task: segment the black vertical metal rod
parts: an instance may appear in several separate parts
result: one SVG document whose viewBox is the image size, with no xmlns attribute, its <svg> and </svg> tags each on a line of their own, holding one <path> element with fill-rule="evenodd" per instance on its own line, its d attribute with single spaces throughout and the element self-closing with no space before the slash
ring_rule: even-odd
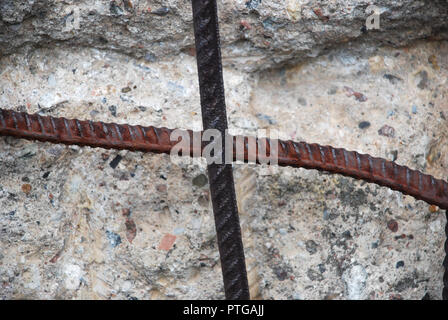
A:
<svg viewBox="0 0 448 320">
<path fill-rule="evenodd" d="M 245 263 L 245 259 L 240 227 L 232 168 L 232 164 L 225 164 L 225 145 L 224 140 L 227 127 L 227 122 L 222 71 L 217 9 L 216 0 L 192 0 L 197 62 L 198 69 L 202 116 L 204 130 L 211 129 L 217 129 L 221 133 L 222 143 L 222 164 L 213 163 L 208 165 L 208 172 L 213 209 L 217 234 L 226 299 L 233 300 L 250 299 L 249 290 Z"/>
<path fill-rule="evenodd" d="M 445 252 L 445 258 L 443 262 L 444 269 L 443 282 L 444 288 L 443 286 L 442 299 L 444 300 L 448 300 L 448 210 L 446 210 L 446 214 L 447 222 L 445 227 L 446 239 L 444 246 Z"/>
</svg>

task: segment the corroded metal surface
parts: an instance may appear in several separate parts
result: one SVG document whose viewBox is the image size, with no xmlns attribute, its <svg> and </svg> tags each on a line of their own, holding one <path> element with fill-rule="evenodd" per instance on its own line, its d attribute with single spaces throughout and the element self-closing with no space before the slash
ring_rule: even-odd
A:
<svg viewBox="0 0 448 320">
<path fill-rule="evenodd" d="M 339 148 L 299 142 L 263 139 L 256 139 L 256 155 L 249 153 L 249 142 L 255 137 L 233 137 L 233 160 L 240 159 L 248 160 L 255 159 L 257 163 L 270 155 L 271 143 L 278 143 L 278 165 L 320 170 L 339 174 L 385 186 L 442 208 L 448 211 L 448 183 L 444 181 L 387 160 Z M 0 135 L 54 143 L 127 150 L 170 154 L 171 151 L 181 140 L 171 141 L 170 136 L 174 129 L 152 127 L 134 126 L 126 124 L 105 123 L 52 117 L 0 109 Z M 193 144 L 193 136 L 203 134 L 189 130 L 179 132 L 190 138 L 190 146 L 188 154 L 193 157 L 202 155 L 203 144 L 198 151 Z M 443 299 L 448 300 L 448 239 L 445 243 L 446 257 L 443 264 L 445 268 Z M 237 139 L 242 139 L 244 148 L 241 152 L 236 152 Z M 259 150 L 259 142 L 263 142 L 266 147 L 266 153 L 262 154 Z M 237 290 L 238 296 L 243 297 L 241 290 Z M 448 223 L 445 229 L 448 237 Z M 225 233 L 224 237 L 229 237 L 230 233 Z"/>
<path fill-rule="evenodd" d="M 279 141 L 278 164 L 282 166 L 300 167 L 328 171 L 379 184 L 439 206 L 444 209 L 448 208 L 448 194 L 446 182 L 383 159 L 331 147 L 290 141 Z M 72 120 L 19 113 L 0 109 L 0 135 L 21 137 L 26 139 L 87 146 L 162 153 L 170 153 L 177 142 L 169 140 L 173 129 L 112 124 L 88 121 Z M 195 15 L 196 40 L 203 112 L 204 129 L 219 128 L 222 133 L 227 126 L 220 60 L 216 2 L 211 0 L 193 0 Z M 221 214 L 216 218 L 224 278 L 226 285 L 226 296 L 230 298 L 244 298 L 244 290 L 240 286 L 244 268 L 232 268 L 244 262 L 244 256 L 227 255 L 230 249 L 240 246 L 240 233 L 234 233 L 239 227 L 234 218 L 238 219 L 234 196 L 232 174 L 230 165 L 210 165 L 209 170 L 215 215 L 220 211 L 227 211 L 234 227 L 227 233 L 224 225 L 218 224 Z M 243 153 L 239 155 L 232 149 L 233 159 L 255 159 L 259 163 L 264 156 L 248 148 L 249 140 L 267 143 L 269 154 L 271 145 L 276 141 L 242 137 L 245 142 Z M 444 299 L 448 299 L 448 239 L 443 246 L 447 254 L 443 263 L 445 270 L 443 278 L 444 287 L 442 295 Z M 252 39 L 256 31 L 263 41 L 263 46 L 282 47 L 275 43 L 265 43 L 263 37 L 264 33 L 252 27 L 248 21 L 241 21 L 241 31 L 248 33 L 252 28 Z M 126 52 L 138 50 L 140 55 L 146 54 L 147 50 L 141 46 L 127 46 L 128 41 L 108 41 L 112 43 L 121 43 Z M 22 21 L 20 10 L 12 10 L 3 20 L 18 23 Z M 328 18 L 320 8 L 312 10 L 320 20 L 327 22 Z M 172 14 L 167 6 L 152 13 L 158 15 Z M 190 156 L 201 156 L 202 146 L 195 150 L 191 144 Z M 287 14 L 296 19 L 295 7 L 288 7 Z M 47 16 L 38 18 L 48 20 L 51 31 L 54 24 Z M 292 51 L 284 59 L 289 59 L 298 55 Z M 231 265 L 230 273 L 224 272 L 225 264 Z M 27 34 L 21 28 L 12 29 L 7 31 L 19 31 L 23 34 Z M 299 25 L 306 26 L 308 19 L 303 19 Z M 439 17 L 440 10 L 429 10 Z M 193 131 L 182 131 L 192 137 Z M 100 38 L 100 47 L 104 46 L 104 39 Z M 245 68 L 248 59 L 242 59 Z M 448 222 L 445 229 L 448 238 Z M 301 12 L 306 11 L 306 7 L 300 8 Z M 219 240 L 224 232 L 224 241 Z M 296 42 L 292 47 L 299 47 Z M 95 19 L 94 11 L 91 20 Z M 117 10 L 118 6 L 114 6 L 113 10 Z M 56 28 L 57 33 L 62 28 Z M 305 49 L 309 51 L 308 43 Z M 281 56 L 286 50 L 281 50 Z M 290 37 L 286 37 L 290 44 Z M 236 142 L 232 144 L 235 149 Z M 411 20 L 415 17 L 407 17 Z M 173 27 L 179 29 L 177 25 Z"/>
<path fill-rule="evenodd" d="M 168 153 L 177 142 L 170 142 L 170 135 L 172 131 L 166 128 L 146 127 L 88 121 L 83 121 L 75 119 L 57 118 L 35 114 L 30 114 L 8 110 L 0 109 L 0 126 L 1 135 L 12 136 L 28 139 L 50 142 L 86 146 L 119 149 L 125 149 L 135 151 L 148 151 L 158 153 Z"/>
<path fill-rule="evenodd" d="M 385 186 L 446 210 L 448 209 L 448 183 L 434 177 L 384 159 L 374 157 L 343 149 L 300 142 L 278 140 L 278 166 L 300 167 L 336 173 Z M 24 139 L 102 148 L 161 153 L 169 154 L 178 141 L 170 141 L 170 134 L 174 129 L 138 126 L 67 119 L 21 113 L 9 110 L 0 109 L 0 136 L 13 136 Z M 248 141 L 254 137 L 244 137 L 244 150 L 238 157 L 247 160 L 255 156 L 249 154 Z M 201 153 L 193 147 L 193 131 L 187 130 L 182 132 L 189 136 L 191 148 L 189 154 L 193 156 Z M 235 145 L 237 137 L 234 138 L 233 160 L 237 157 Z M 257 150 L 257 163 L 263 157 Z M 267 153 L 269 153 L 271 141 L 267 140 Z"/>
<path fill-rule="evenodd" d="M 219 250 L 226 298 L 233 300 L 250 298 L 243 246 L 234 183 L 232 164 L 225 164 L 225 144 L 223 139 L 222 147 L 221 164 L 214 163 L 207 165 L 213 209 L 217 234 L 217 239 Z M 203 126 L 204 130 L 211 129 L 217 129 L 221 134 L 221 138 L 224 139 L 227 126 L 227 121 L 221 60 L 218 20 L 216 0 L 193 0 L 192 2 L 199 81 Z"/>
</svg>

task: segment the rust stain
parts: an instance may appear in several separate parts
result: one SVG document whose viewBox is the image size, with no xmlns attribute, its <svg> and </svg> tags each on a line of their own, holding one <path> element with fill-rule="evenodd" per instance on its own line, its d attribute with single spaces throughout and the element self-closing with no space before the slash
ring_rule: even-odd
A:
<svg viewBox="0 0 448 320">
<path fill-rule="evenodd" d="M 161 241 L 159 245 L 159 249 L 169 251 L 173 246 L 176 239 L 176 236 L 171 234 L 165 234 Z"/>
<path fill-rule="evenodd" d="M 131 218 L 127 218 L 125 222 L 126 230 L 126 236 L 129 242 L 132 243 L 132 242 L 136 236 L 137 232 L 137 230 L 135 222 Z"/>
</svg>

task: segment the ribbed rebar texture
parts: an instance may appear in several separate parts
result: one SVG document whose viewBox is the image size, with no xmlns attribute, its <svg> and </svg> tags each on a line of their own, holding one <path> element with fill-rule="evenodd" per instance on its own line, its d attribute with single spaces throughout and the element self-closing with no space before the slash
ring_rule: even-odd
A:
<svg viewBox="0 0 448 320">
<path fill-rule="evenodd" d="M 124 124 L 106 123 L 53 117 L 14 111 L 10 110 L 0 109 L 0 135 L 7 136 L 13 136 L 33 140 L 74 145 L 119 149 L 125 149 L 133 151 L 139 151 L 159 153 L 169 153 L 177 141 L 170 142 L 170 137 L 172 130 L 165 128 L 134 126 Z"/>
<path fill-rule="evenodd" d="M 448 183 L 434 177 L 395 163 L 381 158 L 372 157 L 368 155 L 329 146 L 321 146 L 317 144 L 310 144 L 303 142 L 284 141 L 278 140 L 278 159 L 279 165 L 321 170 L 344 175 L 385 186 L 416 198 L 438 206 L 444 209 L 448 209 Z"/>
<path fill-rule="evenodd" d="M 216 0 L 192 0 L 196 50 L 203 125 L 204 130 L 211 129 L 218 129 L 222 135 L 222 164 L 208 164 L 208 173 L 210 184 L 210 189 L 214 215 L 226 298 L 232 300 L 250 299 L 249 290 L 238 212 L 232 168 L 231 164 L 224 164 L 225 150 L 224 138 L 227 127 L 227 121 L 221 61 L 218 20 Z"/>
<path fill-rule="evenodd" d="M 448 211 L 448 183 L 404 166 L 397 165 L 393 162 L 352 151 L 302 142 L 262 139 L 258 140 L 253 137 L 233 136 L 233 159 L 243 160 L 256 159 L 256 163 L 270 156 L 272 143 L 277 143 L 278 157 L 278 165 L 320 170 L 340 174 L 385 186 L 437 206 Z M 173 148 L 181 139 L 171 141 L 170 137 L 174 129 L 136 126 L 125 124 L 105 123 L 73 119 L 57 118 L 7 110 L 0 108 L 0 136 L 9 136 L 46 142 L 85 146 L 169 154 Z M 193 140 L 193 135 L 202 135 L 202 133 L 188 130 L 179 130 L 177 136 L 188 137 L 190 147 L 187 153 L 191 156 L 201 156 L 203 146 L 196 146 L 200 150 L 194 149 Z M 443 264 L 445 271 L 443 279 L 444 287 L 442 296 L 444 300 L 448 300 L 448 220 L 446 227 L 447 240 L 444 245 L 446 254 Z M 255 155 L 251 154 L 248 146 L 251 139 L 256 141 Z M 264 141 L 266 152 L 262 154 L 258 148 L 260 141 Z M 243 141 L 243 150 L 237 150 L 237 139 Z"/>
</svg>

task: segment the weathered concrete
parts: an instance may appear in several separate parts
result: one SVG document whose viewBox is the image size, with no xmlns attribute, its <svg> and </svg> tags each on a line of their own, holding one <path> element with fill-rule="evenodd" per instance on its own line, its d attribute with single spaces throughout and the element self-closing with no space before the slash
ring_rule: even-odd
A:
<svg viewBox="0 0 448 320">
<path fill-rule="evenodd" d="M 170 160 L 169 156 L 62 146 L 0 138 L 0 296 L 5 299 L 29 298 L 166 299 L 224 297 L 204 162 L 185 159 Z M 360 32 L 366 5 L 353 6 L 345 25 L 340 12 L 352 2 L 324 1 L 319 5 L 329 20 L 308 15 L 316 3 L 293 1 L 302 9 L 281 10 L 273 1 L 249 2 L 254 9 L 247 8 L 246 1 L 220 1 L 226 67 L 224 71 L 230 128 L 252 135 L 260 128 L 280 130 L 285 138 L 331 145 L 387 158 L 448 180 L 448 89 L 448 42 L 427 40 L 429 36 L 444 38 L 443 27 L 447 1 L 434 1 L 422 8 L 418 1 L 377 1 L 386 9 L 381 31 Z M 441 298 L 445 214 L 421 202 L 381 187 L 338 176 L 287 168 L 269 169 L 239 164 L 235 165 L 236 188 L 241 215 L 252 296 L 267 299 L 420 299 L 426 294 L 435 299 Z M 145 1 L 135 2 L 135 11 L 123 9 L 112 15 L 109 1 L 97 1 L 89 5 L 92 15 L 82 15 L 81 28 L 62 33 L 65 2 L 50 6 L 48 1 L 1 1 L 3 56 L 0 61 L 0 107 L 76 118 L 195 129 L 201 129 L 200 109 L 195 58 L 189 49 L 192 45 L 190 2 L 151 2 L 152 14 L 136 14 Z M 266 39 L 260 30 L 269 16 L 278 30 Z M 397 44 L 412 43 L 402 47 L 382 46 L 387 40 Z M 75 7 L 88 13 L 86 1 Z M 269 48 L 258 45 L 267 39 L 272 42 Z M 157 12 L 163 5 L 171 9 Z M 36 14 L 45 7 L 46 15 Z M 398 27 L 393 33 L 391 23 Z"/>
<path fill-rule="evenodd" d="M 420 1 L 411 0 L 345 1 L 329 0 L 325 1 L 297 0 L 278 1 L 268 0 L 218 0 L 225 63 L 247 70 L 264 69 L 284 63 L 293 63 L 311 57 L 315 57 L 345 43 L 363 43 L 371 46 L 386 45 L 403 46 L 417 39 L 432 37 L 447 39 L 448 4 L 446 0 Z M 23 48 L 64 46 L 70 48 L 83 46 L 113 50 L 151 61 L 177 55 L 181 52 L 189 52 L 194 46 L 190 0 L 153 1 L 149 0 L 84 0 L 80 1 L 40 0 L 1 0 L 0 5 L 0 55 L 13 53 Z M 370 4 L 375 4 L 381 11 L 381 30 L 365 31 L 365 22 L 369 14 L 365 11 Z"/>
</svg>

